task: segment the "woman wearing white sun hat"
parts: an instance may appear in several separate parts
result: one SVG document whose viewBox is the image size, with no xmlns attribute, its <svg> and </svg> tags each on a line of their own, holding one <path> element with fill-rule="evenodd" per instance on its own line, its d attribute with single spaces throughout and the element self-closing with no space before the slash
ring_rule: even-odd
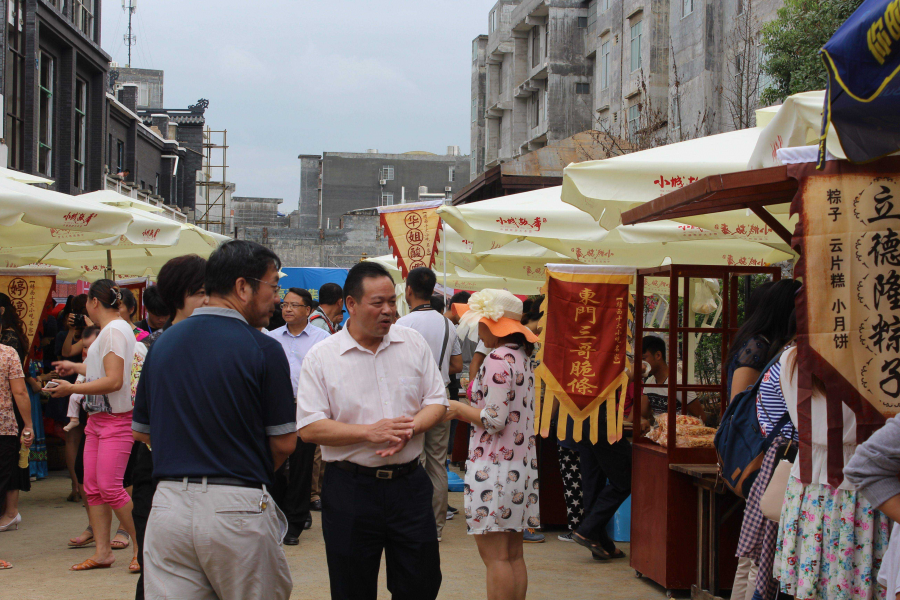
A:
<svg viewBox="0 0 900 600">
<path fill-rule="evenodd" d="M 448 416 L 473 424 L 467 463 L 465 486 L 465 512 L 469 534 L 476 534 L 476 544 L 487 569 L 488 599 L 510 598 L 524 600 L 527 589 L 527 574 L 523 554 L 523 531 L 540 526 L 538 499 L 539 487 L 534 430 L 534 378 L 530 357 L 538 337 L 522 323 L 523 303 L 508 291 L 487 289 L 472 295 L 467 305 L 457 304 L 453 307 L 460 316 L 458 335 L 474 340 L 480 338 L 491 350 L 478 372 L 472 390 L 472 406 L 451 400 Z"/>
</svg>

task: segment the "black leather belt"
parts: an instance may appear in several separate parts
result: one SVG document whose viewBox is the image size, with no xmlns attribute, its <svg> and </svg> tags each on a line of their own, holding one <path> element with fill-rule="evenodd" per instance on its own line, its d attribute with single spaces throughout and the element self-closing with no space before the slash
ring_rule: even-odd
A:
<svg viewBox="0 0 900 600">
<path fill-rule="evenodd" d="M 263 484 L 256 482 L 251 482 L 235 478 L 223 477 L 206 477 L 206 481 L 207 485 L 213 485 L 239 487 L 247 488 L 262 489 Z M 183 482 L 185 478 L 171 477 L 162 477 L 159 481 Z M 203 477 L 187 477 L 188 483 L 203 484 Z"/>
<path fill-rule="evenodd" d="M 419 461 L 415 460 L 408 463 L 396 465 L 386 465 L 379 467 L 369 467 L 356 464 L 349 461 L 341 461 L 330 463 L 329 464 L 346 471 L 356 474 L 364 475 L 386 480 L 396 479 L 411 474 L 419 465 Z"/>
</svg>

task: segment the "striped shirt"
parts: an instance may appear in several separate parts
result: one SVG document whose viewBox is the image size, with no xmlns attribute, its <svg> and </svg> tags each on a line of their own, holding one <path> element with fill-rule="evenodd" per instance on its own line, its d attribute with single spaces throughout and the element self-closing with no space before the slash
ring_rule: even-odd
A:
<svg viewBox="0 0 900 600">
<path fill-rule="evenodd" d="M 774 426 L 788 410 L 786 402 L 780 385 L 781 371 L 781 362 L 777 361 L 765 373 L 759 388 L 756 407 L 758 421 L 763 435 L 767 436 Z M 792 423 L 788 422 L 782 429 L 781 435 L 798 442 L 799 437 Z"/>
</svg>

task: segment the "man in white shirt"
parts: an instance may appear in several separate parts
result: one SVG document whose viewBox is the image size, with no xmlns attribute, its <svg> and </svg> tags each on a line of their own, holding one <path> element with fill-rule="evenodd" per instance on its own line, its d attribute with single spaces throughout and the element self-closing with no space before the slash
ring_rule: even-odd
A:
<svg viewBox="0 0 900 600">
<path fill-rule="evenodd" d="M 284 541 L 284 545 L 298 545 L 301 532 L 311 526 L 310 508 L 313 467 L 316 446 L 298 438 L 296 449 L 275 474 L 273 497 L 286 516 L 289 526 Z M 290 288 L 285 294 L 282 304 L 282 314 L 286 324 L 266 333 L 282 345 L 288 360 L 295 400 L 303 359 L 315 344 L 329 337 L 328 333 L 311 325 L 308 320 L 312 307 L 312 298 L 308 289 Z"/>
<path fill-rule="evenodd" d="M 422 335 L 406 327 L 391 327 L 396 306 L 394 283 L 388 272 L 375 262 L 360 262 L 349 271 L 344 289 L 346 306 L 351 318 L 344 329 L 315 346 L 307 355 L 302 366 L 298 392 L 298 429 L 305 442 L 320 444 L 327 467 L 322 494 L 322 521 L 333 600 L 375 598 L 381 557 L 386 552 L 388 587 L 394 598 L 436 599 L 441 581 L 439 548 L 431 505 L 432 485 L 420 462 L 424 433 L 443 420 L 448 404 L 440 372 L 434 360 L 422 360 L 431 350 Z"/>
<path fill-rule="evenodd" d="M 343 319 L 343 310 L 344 304 L 342 287 L 335 283 L 326 283 L 321 286 L 318 293 L 318 306 L 313 310 L 309 320 L 312 325 L 330 334 L 336 333 Z"/>
<path fill-rule="evenodd" d="M 436 277 L 433 271 L 425 266 L 411 270 L 407 276 L 405 298 L 412 312 L 397 321 L 396 325 L 408 327 L 417 331 L 424 337 L 439 368 L 445 386 L 449 385 L 450 379 L 462 370 L 462 359 L 460 342 L 453 324 L 429 303 L 436 284 Z M 437 425 L 428 431 L 425 436 L 422 460 L 433 486 L 432 507 L 434 512 L 439 542 L 447 519 L 448 503 L 448 479 L 446 463 L 451 425 L 449 421 Z"/>
</svg>

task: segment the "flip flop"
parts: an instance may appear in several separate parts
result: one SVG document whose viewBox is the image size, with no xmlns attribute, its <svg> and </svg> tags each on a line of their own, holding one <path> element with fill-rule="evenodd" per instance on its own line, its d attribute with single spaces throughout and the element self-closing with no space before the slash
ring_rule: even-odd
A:
<svg viewBox="0 0 900 600">
<path fill-rule="evenodd" d="M 111 548 L 114 550 L 119 550 L 124 549 L 129 547 L 130 543 L 130 535 L 125 531 L 121 529 L 118 529 L 115 535 L 117 536 L 121 535 L 125 537 L 127 541 L 123 542 L 115 539 L 111 541 Z"/>
<path fill-rule="evenodd" d="M 615 559 L 625 558 L 625 554 L 622 550 L 617 548 L 615 552 L 611 555 L 607 552 L 601 548 L 598 553 L 592 549 L 593 557 L 597 560 L 601 560 L 603 561 Z"/>
<path fill-rule="evenodd" d="M 90 525 L 84 530 L 90 532 L 90 536 L 86 539 L 79 543 L 72 542 L 70 538 L 68 548 L 81 548 L 91 544 L 95 542 L 92 529 Z"/>
<path fill-rule="evenodd" d="M 139 563 L 137 557 L 134 557 L 129 565 L 129 569 L 130 573 L 135 574 L 141 574 L 141 568 Z"/>
<path fill-rule="evenodd" d="M 84 571 L 88 570 L 110 568 L 113 563 L 103 564 L 97 562 L 91 559 L 88 559 L 83 562 L 79 564 L 74 565 L 69 569 L 72 571 Z"/>
<path fill-rule="evenodd" d="M 4 560 L 0 560 L 0 570 L 12 569 L 13 565 Z"/>
</svg>

